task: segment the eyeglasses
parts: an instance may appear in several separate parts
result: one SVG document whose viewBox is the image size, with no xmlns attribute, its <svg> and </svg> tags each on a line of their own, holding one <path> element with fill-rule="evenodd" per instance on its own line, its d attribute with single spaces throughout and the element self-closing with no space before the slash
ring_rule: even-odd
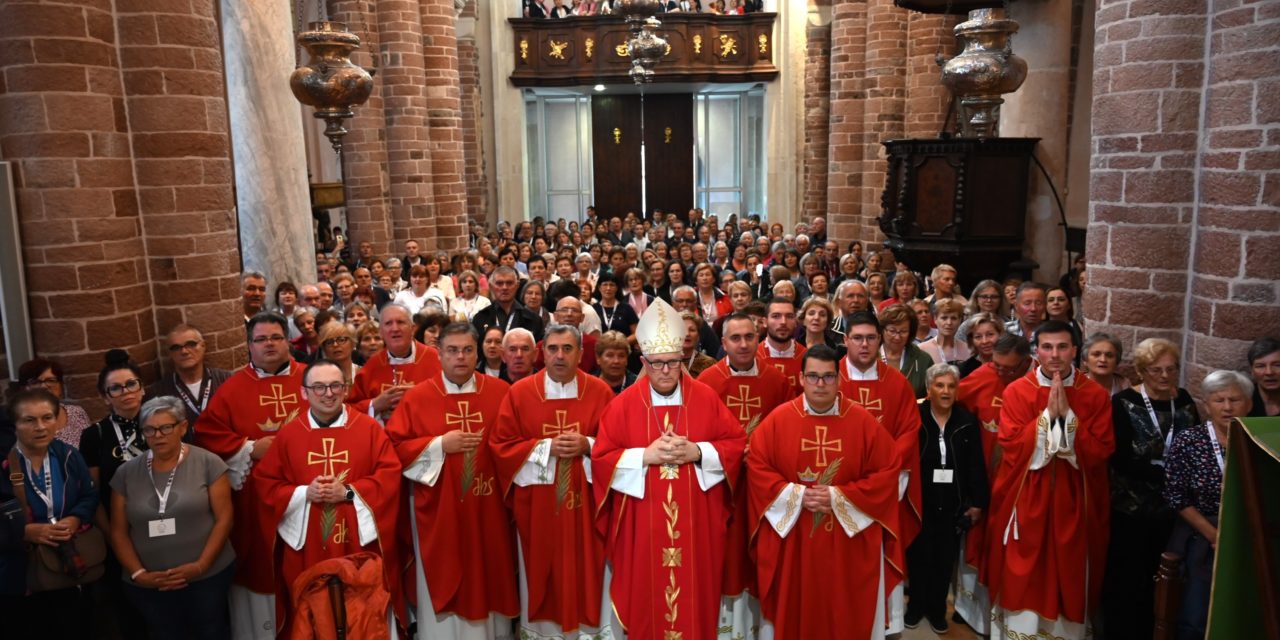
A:
<svg viewBox="0 0 1280 640">
<path fill-rule="evenodd" d="M 144 436 L 149 438 L 159 435 L 169 435 L 182 423 L 171 423 L 155 426 L 157 427 L 146 426 L 142 427 L 141 431 Z"/>
<path fill-rule="evenodd" d="M 909 335 L 909 330 L 905 329 L 901 329 L 894 327 L 887 327 L 883 329 L 885 334 L 897 337 L 901 337 Z"/>
<path fill-rule="evenodd" d="M 49 378 L 40 378 L 27 381 L 26 386 L 29 389 L 38 387 L 42 387 L 47 389 L 55 386 L 61 384 L 61 381 L 55 377 Z"/>
<path fill-rule="evenodd" d="M 264 336 L 257 336 L 252 339 L 252 343 L 256 345 L 264 345 L 270 342 L 282 342 L 286 340 L 285 335 L 275 334 L 276 335 Z"/>
<path fill-rule="evenodd" d="M 327 348 L 338 345 L 344 345 L 351 342 L 351 338 L 344 336 L 340 336 L 332 338 L 326 340 L 322 343 L 322 347 Z"/>
<path fill-rule="evenodd" d="M 327 384 L 318 383 L 311 385 L 304 385 L 304 387 L 313 393 L 322 396 L 328 394 L 337 395 L 342 393 L 347 389 L 348 385 L 343 382 L 336 382 Z"/>
<path fill-rule="evenodd" d="M 195 350 L 201 345 L 201 341 L 191 340 L 183 343 L 173 344 L 168 347 L 169 353 L 178 353 L 184 350 Z"/>
<path fill-rule="evenodd" d="M 668 372 L 673 367 L 677 368 L 680 366 L 681 360 L 677 359 L 673 360 L 657 361 L 647 358 L 643 358 L 647 364 L 656 370 L 664 372 Z"/>
<path fill-rule="evenodd" d="M 1171 376 L 1177 374 L 1179 367 L 1176 365 L 1168 367 L 1147 367 L 1145 371 L 1149 376 L 1156 377 Z"/>
<path fill-rule="evenodd" d="M 835 384 L 838 379 L 838 374 L 834 373 L 821 374 L 811 373 L 805 373 L 803 376 L 804 381 L 810 384 L 816 385 L 820 384 L 825 385 Z"/>
<path fill-rule="evenodd" d="M 142 381 L 134 377 L 122 384 L 116 384 L 108 386 L 105 390 L 108 396 L 113 398 L 122 396 L 128 393 L 133 393 L 142 389 Z"/>
</svg>

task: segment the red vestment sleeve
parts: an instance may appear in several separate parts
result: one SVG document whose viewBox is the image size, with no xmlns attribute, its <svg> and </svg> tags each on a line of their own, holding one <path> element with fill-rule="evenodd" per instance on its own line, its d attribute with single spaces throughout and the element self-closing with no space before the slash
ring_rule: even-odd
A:
<svg viewBox="0 0 1280 640">
<path fill-rule="evenodd" d="M 226 389 L 229 385 L 226 383 L 215 392 L 193 426 L 196 444 L 225 459 L 230 458 L 241 449 L 248 438 L 236 431 L 233 425 L 234 406 L 232 402 L 238 398 L 232 398 L 233 393 Z M 240 372 L 231 377 L 236 377 Z"/>
</svg>

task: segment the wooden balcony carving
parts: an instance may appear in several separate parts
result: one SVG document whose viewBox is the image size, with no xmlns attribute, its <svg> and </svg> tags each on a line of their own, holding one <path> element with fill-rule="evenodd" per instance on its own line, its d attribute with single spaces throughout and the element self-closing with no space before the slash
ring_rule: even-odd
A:
<svg viewBox="0 0 1280 640">
<path fill-rule="evenodd" d="M 558 19 L 511 18 L 515 63 L 510 79 L 514 86 L 569 86 L 633 82 L 628 74 L 631 64 L 626 45 L 631 33 L 622 19 L 615 15 Z M 654 69 L 654 82 L 748 82 L 773 80 L 779 74 L 774 62 L 773 36 L 776 13 L 754 13 L 741 16 L 672 13 L 659 16 L 663 24 L 658 33 L 670 43 L 668 52 Z"/>
</svg>

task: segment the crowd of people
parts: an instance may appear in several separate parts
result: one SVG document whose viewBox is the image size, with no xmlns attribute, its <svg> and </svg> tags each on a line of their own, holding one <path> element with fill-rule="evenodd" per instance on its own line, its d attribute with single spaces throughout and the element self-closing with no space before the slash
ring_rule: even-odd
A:
<svg viewBox="0 0 1280 640">
<path fill-rule="evenodd" d="M 1154 336 L 1134 344 L 1130 370 L 1119 339 L 1087 330 L 1079 305 L 1087 281 L 1083 259 L 1052 286 L 1018 279 L 982 280 L 963 296 L 954 265 L 906 265 L 899 255 L 830 240 L 822 217 L 786 229 L 752 217 L 661 214 L 604 218 L 589 208 L 584 219 L 472 225 L 465 251 L 429 254 L 409 239 L 400 257 L 378 257 L 369 241 L 348 247 L 340 229 L 316 256 L 317 282 L 271 282 L 255 271 L 240 278 L 249 361 L 231 372 L 209 366 L 198 326 L 172 326 L 163 340 L 169 366 L 152 380 L 119 349 L 108 352 L 96 386 L 107 408 L 98 421 L 63 397 L 64 367 L 40 358 L 19 366 L 0 443 L 12 485 L 0 482 L 0 505 L 18 502 L 27 524 L 0 541 L 0 612 L 18 637 L 93 637 L 108 628 L 125 638 L 266 638 L 332 626 L 329 576 L 340 576 L 348 626 L 366 637 L 468 638 L 738 638 L 878 637 L 926 623 L 940 634 L 959 621 L 990 637 L 1149 638 L 1155 621 L 1153 574 L 1166 548 L 1183 556 L 1187 579 L 1177 637 L 1204 637 L 1228 426 L 1235 417 L 1280 414 L 1280 339 L 1258 338 L 1239 371 L 1213 371 L 1195 397 L 1179 386 L 1181 355 L 1176 344 Z"/>
<path fill-rule="evenodd" d="M 614 14 L 618 9 L 614 0 L 521 0 L 522 16 L 528 18 L 543 18 L 556 19 L 574 16 L 593 16 Z M 661 13 L 706 13 L 718 15 L 739 15 L 761 11 L 763 6 L 762 0 L 661 0 L 659 4 Z"/>
</svg>

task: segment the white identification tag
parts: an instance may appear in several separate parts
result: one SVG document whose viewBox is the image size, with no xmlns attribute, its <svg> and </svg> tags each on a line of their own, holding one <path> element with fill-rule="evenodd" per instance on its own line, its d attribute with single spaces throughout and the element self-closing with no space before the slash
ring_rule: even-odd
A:
<svg viewBox="0 0 1280 640">
<path fill-rule="evenodd" d="M 176 522 L 175 518 L 162 518 L 164 519 L 151 520 L 148 522 L 149 536 L 152 538 L 168 536 L 176 534 Z"/>
<path fill-rule="evenodd" d="M 953 482 L 953 478 L 954 470 L 948 469 L 937 469 L 933 471 L 933 482 L 936 483 L 949 484 Z"/>
</svg>

